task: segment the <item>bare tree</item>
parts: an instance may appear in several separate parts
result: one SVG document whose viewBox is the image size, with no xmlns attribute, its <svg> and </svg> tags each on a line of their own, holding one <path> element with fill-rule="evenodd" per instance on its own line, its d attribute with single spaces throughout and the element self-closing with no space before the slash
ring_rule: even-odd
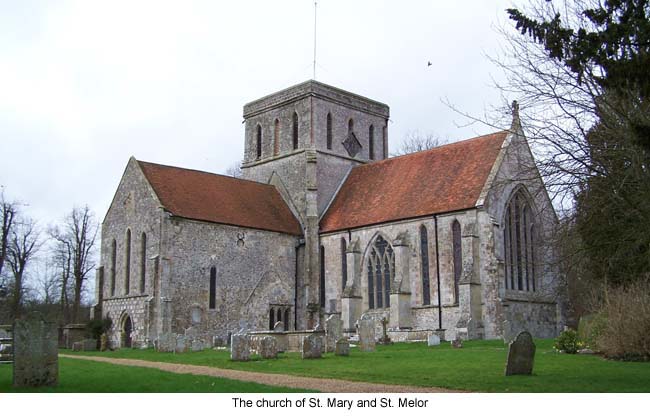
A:
<svg viewBox="0 0 650 417">
<path fill-rule="evenodd" d="M 14 318 L 21 316 L 23 299 L 25 288 L 25 273 L 28 264 L 39 250 L 42 245 L 40 237 L 40 233 L 34 221 L 30 219 L 25 219 L 18 222 L 14 225 L 9 243 L 7 260 L 13 274 L 13 291 L 11 313 Z"/>
<path fill-rule="evenodd" d="M 17 203 L 6 201 L 4 195 L 4 188 L 0 192 L 0 219 L 2 223 L 0 233 L 0 275 L 1 277 L 3 268 L 7 255 L 8 246 L 12 229 L 17 212 Z"/>
<path fill-rule="evenodd" d="M 441 139 L 437 136 L 430 132 L 423 134 L 417 130 L 413 130 L 406 133 L 400 145 L 392 154 L 392 156 L 398 156 L 430 149 L 440 146 L 446 143 L 446 141 Z"/>
<path fill-rule="evenodd" d="M 73 298 L 70 319 L 77 322 L 85 282 L 91 271 L 96 267 L 93 259 L 95 243 L 98 230 L 98 224 L 92 212 L 87 205 L 82 208 L 76 207 L 67 215 L 61 228 L 55 227 L 50 230 L 50 235 L 57 241 L 55 254 L 61 275 L 61 300 L 64 310 L 68 302 L 68 285 L 73 284 Z M 73 282 L 68 282 L 72 278 Z"/>
<path fill-rule="evenodd" d="M 227 168 L 225 172 L 225 175 L 230 176 L 236 178 L 241 178 L 242 176 L 242 171 L 241 169 L 242 161 L 240 161 L 236 163 Z"/>
</svg>

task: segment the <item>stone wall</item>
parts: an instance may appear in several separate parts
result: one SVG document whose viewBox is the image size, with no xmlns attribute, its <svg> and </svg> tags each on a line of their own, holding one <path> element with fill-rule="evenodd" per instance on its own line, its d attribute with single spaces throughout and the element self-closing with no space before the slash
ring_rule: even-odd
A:
<svg viewBox="0 0 650 417">
<path fill-rule="evenodd" d="M 225 339 L 229 333 L 240 329 L 259 330 L 269 329 L 269 313 L 271 305 L 287 307 L 293 313 L 294 305 L 295 263 L 297 237 L 273 232 L 173 218 L 164 224 L 168 268 L 162 279 L 168 289 L 170 330 L 175 333 L 181 333 L 190 326 L 196 329 L 208 341 L 214 335 Z M 216 304 L 214 309 L 209 309 L 209 286 L 210 270 L 216 267 Z"/>
</svg>

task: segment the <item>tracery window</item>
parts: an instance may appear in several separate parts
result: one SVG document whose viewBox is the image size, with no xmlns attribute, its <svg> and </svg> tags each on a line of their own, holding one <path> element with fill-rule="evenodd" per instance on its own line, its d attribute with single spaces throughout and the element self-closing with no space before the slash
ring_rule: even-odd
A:
<svg viewBox="0 0 650 417">
<path fill-rule="evenodd" d="M 428 239 L 428 235 L 426 227 L 423 224 L 420 229 L 420 242 L 421 246 L 420 250 L 421 254 L 421 266 L 422 288 L 422 305 L 430 305 L 430 280 L 429 276 Z"/>
<path fill-rule="evenodd" d="M 370 124 L 369 131 L 369 159 L 374 160 L 374 126 Z"/>
<path fill-rule="evenodd" d="M 256 159 L 260 159 L 262 155 L 262 129 L 260 125 L 257 126 L 256 143 Z"/>
<path fill-rule="evenodd" d="M 535 246 L 536 242 L 534 220 L 531 204 L 521 188 L 515 193 L 506 207 L 504 219 L 505 271 L 505 283 L 507 289 L 523 291 L 536 291 L 535 274 Z"/>
<path fill-rule="evenodd" d="M 298 149 L 299 140 L 298 137 L 299 130 L 298 123 L 298 117 L 297 113 L 294 112 L 293 117 L 293 121 L 292 125 L 293 129 L 292 128 L 293 138 L 292 136 L 293 142 L 293 148 L 294 150 Z"/>
<path fill-rule="evenodd" d="M 332 142 L 333 138 L 332 131 L 332 117 L 330 113 L 327 114 L 326 139 L 326 145 L 328 150 L 332 150 Z"/>
<path fill-rule="evenodd" d="M 456 220 L 452 223 L 452 244 L 453 262 L 454 284 L 454 300 L 457 304 L 459 301 L 459 284 L 462 272 L 462 252 L 461 229 L 460 223 Z"/>
<path fill-rule="evenodd" d="M 394 276 L 395 265 L 394 252 L 391 245 L 382 237 L 378 236 L 375 240 L 369 254 L 367 263 L 368 277 L 368 300 L 370 309 L 377 308 L 390 307 L 390 288 L 391 282 Z"/>
</svg>

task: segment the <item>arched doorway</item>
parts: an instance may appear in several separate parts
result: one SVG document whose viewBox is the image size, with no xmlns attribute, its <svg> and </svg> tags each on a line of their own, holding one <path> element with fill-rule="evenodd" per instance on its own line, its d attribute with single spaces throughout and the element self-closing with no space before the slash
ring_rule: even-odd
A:
<svg viewBox="0 0 650 417">
<path fill-rule="evenodd" d="M 127 315 L 124 319 L 121 331 L 121 336 L 122 340 L 121 347 L 125 347 L 129 348 L 132 347 L 132 336 L 133 326 L 131 318 Z"/>
</svg>

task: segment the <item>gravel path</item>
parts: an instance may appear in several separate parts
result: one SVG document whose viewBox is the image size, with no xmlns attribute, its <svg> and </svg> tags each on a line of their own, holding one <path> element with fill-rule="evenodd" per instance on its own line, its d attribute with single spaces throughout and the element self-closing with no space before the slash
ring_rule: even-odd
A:
<svg viewBox="0 0 650 417">
<path fill-rule="evenodd" d="M 276 386 L 313 390 L 329 393 L 439 393 L 461 392 L 442 388 L 379 384 L 323 378 L 316 378 L 278 374 L 263 373 L 216 368 L 212 367 L 128 359 L 123 359 L 92 356 L 84 356 L 60 354 L 59 357 L 110 363 L 120 365 L 152 368 L 175 373 L 212 376 Z"/>
</svg>

